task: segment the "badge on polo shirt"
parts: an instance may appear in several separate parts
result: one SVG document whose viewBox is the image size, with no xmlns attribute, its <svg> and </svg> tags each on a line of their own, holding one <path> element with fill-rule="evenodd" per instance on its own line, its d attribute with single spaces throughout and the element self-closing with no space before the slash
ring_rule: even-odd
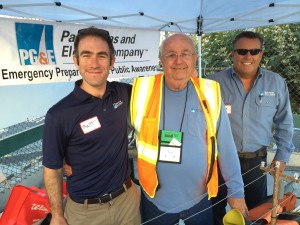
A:
<svg viewBox="0 0 300 225">
<path fill-rule="evenodd" d="M 264 94 L 265 96 L 269 96 L 274 97 L 276 96 L 275 92 L 271 91 L 265 91 Z"/>
<path fill-rule="evenodd" d="M 101 126 L 101 125 L 97 117 L 98 116 L 95 116 L 80 123 L 81 128 L 84 134 L 86 134 L 90 132 L 100 128 Z"/>
<path fill-rule="evenodd" d="M 120 100 L 117 102 L 113 103 L 113 108 L 116 109 L 124 103 Z"/>
<path fill-rule="evenodd" d="M 225 108 L 228 115 L 230 115 L 232 112 L 232 106 L 230 105 L 225 105 Z"/>
</svg>

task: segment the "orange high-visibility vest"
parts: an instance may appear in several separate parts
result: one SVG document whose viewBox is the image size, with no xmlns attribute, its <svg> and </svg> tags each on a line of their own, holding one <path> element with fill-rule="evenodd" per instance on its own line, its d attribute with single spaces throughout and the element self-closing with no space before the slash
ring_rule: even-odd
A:
<svg viewBox="0 0 300 225">
<path fill-rule="evenodd" d="M 162 96 L 163 74 L 159 74 L 154 76 L 136 78 L 134 81 L 131 98 L 130 109 L 131 122 L 136 131 L 136 140 L 138 155 L 138 175 L 141 186 L 148 195 L 152 198 L 155 196 L 155 192 L 158 185 L 156 166 L 158 158 L 158 150 L 159 142 L 158 138 L 159 130 Z M 208 164 L 206 177 L 208 193 L 208 197 L 216 197 L 218 190 L 217 157 L 218 154 L 216 136 L 216 127 L 220 112 L 221 102 L 220 88 L 218 83 L 211 80 L 193 77 L 191 80 L 195 88 L 202 109 L 204 114 L 207 126 L 207 150 L 208 154 L 207 163 Z"/>
</svg>

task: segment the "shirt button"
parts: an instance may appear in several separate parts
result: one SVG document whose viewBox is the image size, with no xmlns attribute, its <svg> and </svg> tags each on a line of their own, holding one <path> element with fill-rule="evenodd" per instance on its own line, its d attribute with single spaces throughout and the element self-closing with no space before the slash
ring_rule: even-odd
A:
<svg viewBox="0 0 300 225">
<path fill-rule="evenodd" d="M 106 108 L 104 108 L 103 110 L 105 113 L 106 109 Z"/>
</svg>

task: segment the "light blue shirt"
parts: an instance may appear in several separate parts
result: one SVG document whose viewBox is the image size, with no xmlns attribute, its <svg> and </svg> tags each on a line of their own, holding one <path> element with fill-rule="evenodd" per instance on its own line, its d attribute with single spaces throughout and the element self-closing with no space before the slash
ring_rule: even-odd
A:
<svg viewBox="0 0 300 225">
<path fill-rule="evenodd" d="M 186 89 L 179 91 L 171 91 L 166 87 L 161 110 L 160 129 L 179 131 L 181 122 L 183 117 L 182 133 L 183 131 L 183 144 L 181 164 L 162 162 L 157 162 L 157 171 L 160 187 L 157 191 L 154 198 L 151 198 L 146 195 L 150 201 L 154 203 L 161 211 L 171 213 L 177 213 L 190 208 L 196 204 L 204 198 L 207 198 L 206 176 L 207 172 L 207 152 L 206 133 L 207 129 L 204 115 L 202 110 L 195 90 L 193 84 L 189 81 L 185 114 L 184 109 L 186 97 Z M 243 181 L 240 172 L 240 166 L 235 146 L 231 132 L 229 120 L 224 105 L 222 105 L 217 130 L 217 135 L 219 155 L 219 165 L 225 180 L 227 182 L 228 192 L 231 197 L 240 198 L 244 197 Z M 165 116 L 163 116 L 163 110 L 165 107 Z"/>
<path fill-rule="evenodd" d="M 294 148 L 292 141 L 293 133 L 293 120 L 290 103 L 288 89 L 284 80 L 280 75 L 262 68 L 259 69 L 258 75 L 252 87 L 247 95 L 241 80 L 232 67 L 228 69 L 209 76 L 209 78 L 219 82 L 221 86 L 222 96 L 223 101 L 227 109 L 236 146 L 239 152 L 253 152 L 264 146 L 269 146 L 273 136 L 276 142 L 277 149 L 274 160 L 279 160 L 287 163 Z"/>
</svg>

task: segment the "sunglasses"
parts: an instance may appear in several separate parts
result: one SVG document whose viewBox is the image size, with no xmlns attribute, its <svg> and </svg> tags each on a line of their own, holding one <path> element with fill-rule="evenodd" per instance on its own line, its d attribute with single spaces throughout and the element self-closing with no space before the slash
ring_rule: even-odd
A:
<svg viewBox="0 0 300 225">
<path fill-rule="evenodd" d="M 257 55 L 263 50 L 261 49 L 235 49 L 232 51 L 236 52 L 240 55 L 246 55 L 249 51 L 251 55 Z"/>
</svg>

